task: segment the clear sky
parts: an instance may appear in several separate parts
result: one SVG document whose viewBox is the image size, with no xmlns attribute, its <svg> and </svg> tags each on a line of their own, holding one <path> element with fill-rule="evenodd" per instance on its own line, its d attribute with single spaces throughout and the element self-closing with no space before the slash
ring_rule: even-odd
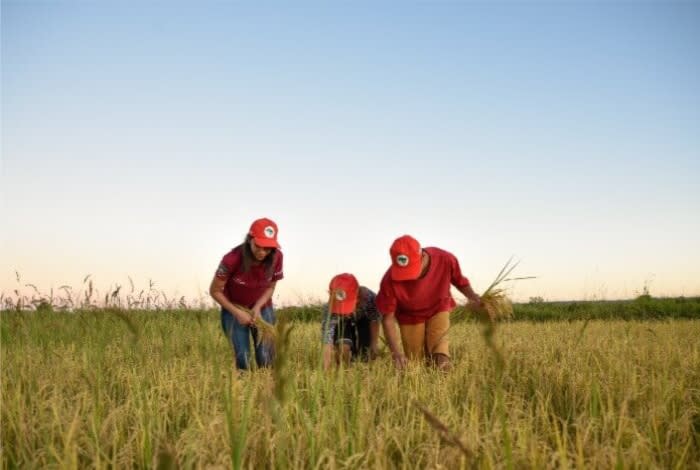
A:
<svg viewBox="0 0 700 470">
<path fill-rule="evenodd" d="M 521 261 L 516 274 L 538 276 L 513 286 L 515 300 L 627 298 L 640 294 L 646 282 L 653 295 L 700 295 L 700 2 L 383 2 L 236 2 L 36 1 L 2 1 L 2 126 L 0 291 L 8 293 L 17 286 L 15 271 L 44 291 L 67 283 L 78 288 L 89 273 L 98 287 L 128 285 L 129 275 L 142 288 L 152 279 L 167 293 L 195 297 L 206 290 L 221 257 L 241 241 L 253 219 L 266 216 L 278 222 L 285 259 L 285 279 L 278 284 L 275 300 L 284 305 L 321 297 L 334 273 L 354 272 L 361 283 L 375 289 L 389 264 L 388 247 L 397 236 L 410 233 L 425 246 L 438 246 L 454 253 L 478 292 L 484 289 L 511 255 Z"/>
</svg>

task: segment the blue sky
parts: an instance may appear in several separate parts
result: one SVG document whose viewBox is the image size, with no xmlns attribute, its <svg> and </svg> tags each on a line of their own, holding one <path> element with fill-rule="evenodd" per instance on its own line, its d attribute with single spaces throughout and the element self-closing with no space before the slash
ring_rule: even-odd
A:
<svg viewBox="0 0 700 470">
<path fill-rule="evenodd" d="M 700 2 L 498 2 L 321 2 L 290 5 L 279 3 L 2 1 L 2 228 L 0 291 L 9 292 L 16 287 L 15 271 L 44 290 L 64 284 L 79 285 L 87 273 L 102 287 L 134 281 L 143 287 L 153 278 L 164 291 L 194 297 L 206 290 L 220 257 L 241 241 L 252 219 L 265 216 L 278 221 L 287 274 L 275 297 L 280 304 L 320 297 L 334 273 L 354 272 L 363 284 L 376 288 L 389 262 L 388 249 L 393 239 L 407 232 L 427 246 L 439 246 L 455 253 L 477 290 L 485 288 L 511 254 L 521 261 L 518 273 L 538 277 L 513 286 L 513 298 L 579 299 L 632 297 L 647 283 L 655 295 L 700 295 L 700 188 Z"/>
</svg>

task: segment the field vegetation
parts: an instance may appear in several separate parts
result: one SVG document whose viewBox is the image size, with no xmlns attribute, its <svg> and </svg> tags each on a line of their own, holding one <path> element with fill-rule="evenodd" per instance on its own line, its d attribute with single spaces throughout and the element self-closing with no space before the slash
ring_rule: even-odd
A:
<svg viewBox="0 0 700 470">
<path fill-rule="evenodd" d="M 498 324 L 492 334 L 459 310 L 450 334 L 455 368 L 446 374 L 416 363 L 403 372 L 395 371 L 388 357 L 323 374 L 321 367 L 319 312 L 317 305 L 280 309 L 277 329 L 278 355 L 274 369 L 237 373 L 216 310 L 155 305 L 114 305 L 108 302 L 69 309 L 47 302 L 14 303 L 1 314 L 2 394 L 1 427 L 3 468 L 232 468 L 630 468 L 700 468 L 700 329 L 698 299 L 666 299 L 642 298 L 624 302 L 532 303 L 515 305 L 513 321 Z"/>
<path fill-rule="evenodd" d="M 114 286 L 100 294 L 88 275 L 79 290 L 64 286 L 44 294 L 31 284 L 0 298 L 0 328 L 2 379 L 1 426 L 3 468 L 100 468 L 143 467 L 174 468 L 404 468 L 627 467 L 700 468 L 700 298 L 657 299 L 646 293 L 628 301 L 546 302 L 540 298 L 514 305 L 512 320 L 484 328 L 464 306 L 453 312 L 451 336 L 454 369 L 446 375 L 416 362 L 403 372 L 395 371 L 388 357 L 322 374 L 319 323 L 322 305 L 279 308 L 276 337 L 278 352 L 275 368 L 241 373 L 233 369 L 231 350 L 219 328 L 219 315 L 206 297 L 194 302 L 166 295 L 150 281 L 148 289 Z"/>
</svg>

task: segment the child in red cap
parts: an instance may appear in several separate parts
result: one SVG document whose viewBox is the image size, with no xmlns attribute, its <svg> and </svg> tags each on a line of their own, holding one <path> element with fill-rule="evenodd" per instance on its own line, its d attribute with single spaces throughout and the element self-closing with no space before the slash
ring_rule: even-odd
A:
<svg viewBox="0 0 700 470">
<path fill-rule="evenodd" d="M 232 249 L 221 261 L 210 286 L 210 294 L 221 307 L 221 325 L 234 350 L 236 367 L 240 369 L 249 369 L 250 335 L 254 338 L 256 362 L 259 367 L 271 366 L 274 354 L 274 348 L 256 340 L 258 334 L 255 324 L 262 319 L 270 323 L 276 322 L 271 299 L 277 282 L 283 278 L 283 256 L 277 240 L 278 227 L 271 219 L 263 218 L 253 222 L 243 243 Z M 252 316 L 240 307 L 241 306 L 251 310 Z"/>
<path fill-rule="evenodd" d="M 363 286 L 359 285 L 355 277 L 348 273 L 343 273 L 332 278 L 329 285 L 329 302 L 324 310 L 322 324 L 323 362 L 324 370 L 328 370 L 333 362 L 334 350 L 337 364 L 343 361 L 348 362 L 355 359 L 367 360 L 376 356 L 377 350 L 380 316 L 375 306 L 375 293 Z"/>
<path fill-rule="evenodd" d="M 440 369 L 447 369 L 450 365 L 447 334 L 450 325 L 449 313 L 456 305 L 449 288 L 453 285 L 472 302 L 481 303 L 481 299 L 473 290 L 468 279 L 462 273 L 456 257 L 447 251 L 433 247 L 422 248 L 417 240 L 407 234 L 395 240 L 390 249 L 392 263 L 382 279 L 376 301 L 377 307 L 382 316 L 382 324 L 395 364 L 400 368 L 406 366 L 407 358 L 418 358 L 426 356 Z M 394 316 L 398 322 L 404 354 L 399 349 L 394 323 Z"/>
</svg>

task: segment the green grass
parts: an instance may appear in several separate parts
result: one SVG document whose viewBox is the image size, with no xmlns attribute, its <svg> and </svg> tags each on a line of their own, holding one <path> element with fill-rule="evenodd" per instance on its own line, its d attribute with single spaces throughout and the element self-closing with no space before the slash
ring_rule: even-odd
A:
<svg viewBox="0 0 700 470">
<path fill-rule="evenodd" d="M 617 319 L 628 320 L 700 319 L 700 297 L 681 298 L 655 298 L 647 296 L 641 296 L 633 300 L 546 302 L 537 300 L 527 303 L 518 303 L 513 305 L 513 319 L 518 320 L 534 321 L 589 320 L 599 319 L 604 320 Z M 322 308 L 321 304 L 305 306 L 284 308 L 279 311 L 279 315 L 285 315 L 294 320 L 317 322 Z M 472 315 L 464 307 L 459 307 L 452 317 L 458 321 L 471 319 Z"/>
<path fill-rule="evenodd" d="M 414 363 L 405 373 L 396 373 L 387 358 L 324 375 L 320 370 L 320 324 L 293 320 L 277 369 L 238 374 L 232 368 L 232 353 L 220 330 L 218 313 L 210 311 L 145 311 L 97 310 L 73 313 L 37 312 L 3 312 L 1 320 L 2 386 L 2 468 L 168 467 L 245 468 L 499 468 L 503 467 L 650 468 L 700 468 L 700 321 L 684 319 L 630 321 L 585 319 L 562 322 L 511 322 L 499 325 L 489 349 L 479 325 L 469 321 L 456 324 L 451 331 L 454 370 L 446 375 Z M 613 307 L 600 304 L 600 315 Z M 662 302 L 665 313 L 674 309 Z M 557 307 L 564 312 L 570 303 Z"/>
</svg>

